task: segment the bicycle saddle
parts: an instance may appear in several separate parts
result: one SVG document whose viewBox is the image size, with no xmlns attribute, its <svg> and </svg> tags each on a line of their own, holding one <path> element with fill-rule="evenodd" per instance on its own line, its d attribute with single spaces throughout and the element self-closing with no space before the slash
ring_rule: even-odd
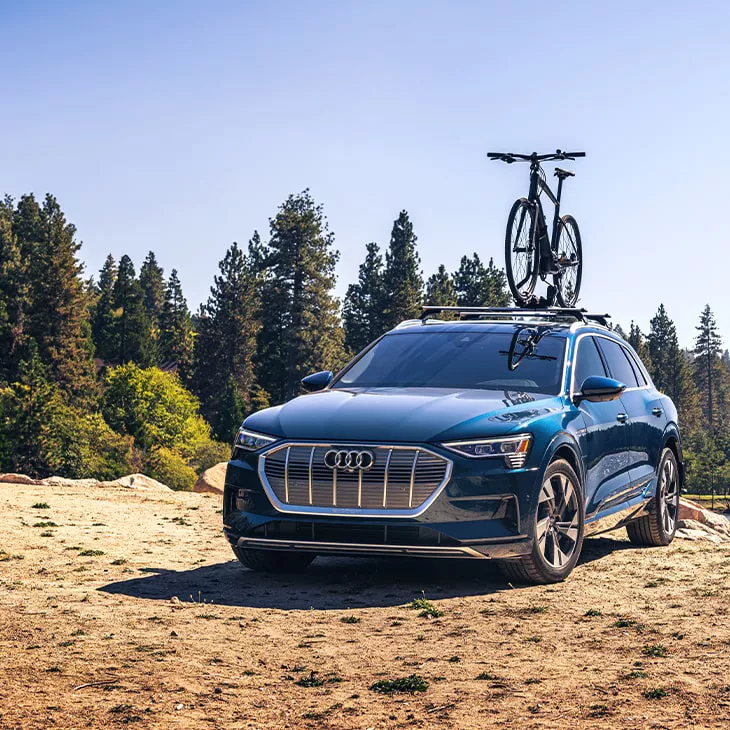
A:
<svg viewBox="0 0 730 730">
<path fill-rule="evenodd" d="M 575 172 L 561 169 L 556 167 L 555 170 L 554 175 L 561 179 L 564 179 L 570 176 L 575 176 Z"/>
</svg>

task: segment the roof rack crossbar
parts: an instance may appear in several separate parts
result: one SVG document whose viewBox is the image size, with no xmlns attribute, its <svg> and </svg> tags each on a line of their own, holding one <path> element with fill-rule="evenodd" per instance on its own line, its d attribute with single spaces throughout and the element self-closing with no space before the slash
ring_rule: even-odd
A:
<svg viewBox="0 0 730 730">
<path fill-rule="evenodd" d="M 590 313 L 580 308 L 555 307 L 543 308 L 515 307 L 484 307 L 427 305 L 422 307 L 422 312 L 420 319 L 424 321 L 434 314 L 443 313 L 452 313 L 462 315 L 489 315 L 543 317 L 547 319 L 554 318 L 569 317 L 585 323 L 595 322 L 608 327 L 607 321 L 611 316 L 606 313 Z"/>
</svg>

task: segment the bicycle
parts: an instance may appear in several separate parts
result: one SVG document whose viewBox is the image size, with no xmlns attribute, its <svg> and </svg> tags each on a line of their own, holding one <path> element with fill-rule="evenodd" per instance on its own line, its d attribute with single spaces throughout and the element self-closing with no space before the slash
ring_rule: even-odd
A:
<svg viewBox="0 0 730 730">
<path fill-rule="evenodd" d="M 558 150 L 551 154 L 486 153 L 488 158 L 509 163 L 520 161 L 530 162 L 530 184 L 528 197 L 518 199 L 512 207 L 508 219 L 505 244 L 506 273 L 511 292 L 517 305 L 524 307 L 553 306 L 556 302 L 562 307 L 573 307 L 578 299 L 582 277 L 582 244 L 577 222 L 572 215 L 559 216 L 563 181 L 576 173 L 556 167 L 554 174 L 558 179 L 557 194 L 553 193 L 547 183 L 541 163 L 550 160 L 572 160 L 585 156 L 585 152 L 565 152 Z M 549 235 L 540 195 L 544 192 L 554 205 L 552 235 Z M 538 298 L 534 294 L 538 276 L 547 283 L 548 276 L 553 276 L 552 285 L 548 284 L 547 297 Z"/>
</svg>

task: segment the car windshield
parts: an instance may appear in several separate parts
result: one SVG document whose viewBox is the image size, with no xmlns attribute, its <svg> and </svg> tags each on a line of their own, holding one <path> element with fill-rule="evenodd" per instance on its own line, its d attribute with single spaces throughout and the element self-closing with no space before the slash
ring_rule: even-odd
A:
<svg viewBox="0 0 730 730">
<path fill-rule="evenodd" d="M 409 388 L 423 387 L 496 390 L 516 390 L 556 395 L 562 391 L 563 360 L 565 341 L 563 337 L 546 334 L 521 358 L 517 367 L 510 368 L 510 347 L 514 340 L 513 334 L 501 332 L 427 332 L 399 333 L 385 336 L 354 363 L 332 384 L 332 389 L 380 387 Z"/>
</svg>

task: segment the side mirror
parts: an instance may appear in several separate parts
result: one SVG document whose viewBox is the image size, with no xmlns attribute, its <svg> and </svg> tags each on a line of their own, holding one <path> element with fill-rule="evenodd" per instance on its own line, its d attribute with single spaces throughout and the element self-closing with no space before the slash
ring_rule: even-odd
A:
<svg viewBox="0 0 730 730">
<path fill-rule="evenodd" d="M 307 376 L 301 380 L 302 387 L 309 392 L 321 390 L 325 388 L 331 381 L 333 377 L 333 371 L 321 371 Z"/>
<path fill-rule="evenodd" d="M 624 384 L 616 380 L 610 378 L 599 376 L 589 376 L 583 383 L 580 392 L 575 394 L 575 402 L 586 400 L 590 402 L 603 402 L 615 400 L 619 397 L 626 388 Z"/>
</svg>

